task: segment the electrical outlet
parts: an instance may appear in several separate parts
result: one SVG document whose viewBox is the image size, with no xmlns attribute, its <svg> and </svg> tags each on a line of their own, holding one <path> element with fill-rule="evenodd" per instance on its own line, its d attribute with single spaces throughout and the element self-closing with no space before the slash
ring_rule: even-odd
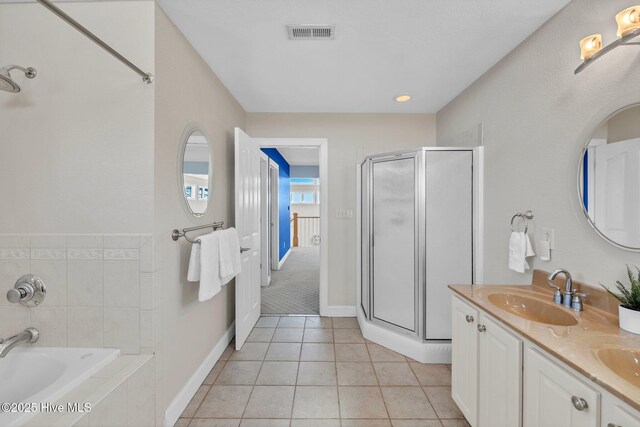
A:
<svg viewBox="0 0 640 427">
<path fill-rule="evenodd" d="M 352 219 L 353 217 L 353 210 L 349 209 L 345 209 L 343 210 L 337 210 L 336 213 L 336 218 L 339 219 Z"/>
<path fill-rule="evenodd" d="M 555 249 L 555 230 L 550 228 L 543 228 L 542 231 L 542 240 L 546 240 L 549 241 L 549 245 L 551 250 Z"/>
</svg>

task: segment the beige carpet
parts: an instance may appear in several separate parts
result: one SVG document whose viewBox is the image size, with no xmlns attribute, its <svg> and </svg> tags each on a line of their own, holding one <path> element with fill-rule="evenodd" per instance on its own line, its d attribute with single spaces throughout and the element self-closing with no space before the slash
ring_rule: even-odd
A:
<svg viewBox="0 0 640 427">
<path fill-rule="evenodd" d="M 261 303 L 262 314 L 319 314 L 319 246 L 313 247 L 301 247 L 293 248 L 291 253 L 285 263 L 279 271 L 272 271 L 271 283 L 268 287 L 262 288 Z"/>
</svg>

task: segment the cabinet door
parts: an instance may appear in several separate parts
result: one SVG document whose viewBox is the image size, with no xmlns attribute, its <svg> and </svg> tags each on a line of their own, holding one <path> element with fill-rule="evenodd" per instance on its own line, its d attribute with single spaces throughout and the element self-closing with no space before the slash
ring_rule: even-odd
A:
<svg viewBox="0 0 640 427">
<path fill-rule="evenodd" d="M 478 336 L 477 326 L 478 312 L 455 296 L 452 299 L 452 397 L 472 427 L 477 425 L 478 367 Z"/>
<path fill-rule="evenodd" d="M 598 427 L 600 423 L 600 398 L 599 393 L 585 384 L 572 374 L 552 361 L 535 349 L 527 348 L 525 357 L 524 400 L 524 427 L 547 427 L 552 426 L 575 427 Z M 574 397 L 582 400 L 589 406 L 582 409 L 577 408 L 572 401 Z"/>
<path fill-rule="evenodd" d="M 522 423 L 522 341 L 514 336 L 482 313 L 479 322 L 479 389 L 478 427 L 519 427 Z"/>
<path fill-rule="evenodd" d="M 635 427 L 640 426 L 640 412 L 631 408 L 618 399 L 608 394 L 603 395 L 602 412 L 602 427 Z"/>
</svg>

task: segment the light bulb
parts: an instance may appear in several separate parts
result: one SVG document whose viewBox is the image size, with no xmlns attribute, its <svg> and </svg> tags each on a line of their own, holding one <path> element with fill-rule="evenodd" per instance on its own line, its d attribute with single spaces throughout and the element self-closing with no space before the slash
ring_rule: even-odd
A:
<svg viewBox="0 0 640 427">
<path fill-rule="evenodd" d="M 602 49 L 602 38 L 601 34 L 595 34 L 584 38 L 580 42 L 580 49 L 581 53 L 580 57 L 583 61 L 592 57 L 599 51 Z"/>
<path fill-rule="evenodd" d="M 627 35 L 635 30 L 640 28 L 640 6 L 634 6 L 624 10 L 620 12 L 616 15 L 616 20 L 618 27 L 617 36 L 620 37 Z"/>
</svg>

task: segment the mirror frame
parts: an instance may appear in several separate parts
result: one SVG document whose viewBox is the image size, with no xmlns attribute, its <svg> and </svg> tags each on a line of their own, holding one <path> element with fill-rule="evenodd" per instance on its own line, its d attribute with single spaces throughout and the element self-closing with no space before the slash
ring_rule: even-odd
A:
<svg viewBox="0 0 640 427">
<path fill-rule="evenodd" d="M 584 207 L 584 203 L 581 184 L 582 183 L 582 179 L 584 156 L 588 146 L 596 130 L 604 123 L 609 121 L 613 117 L 621 112 L 631 108 L 640 106 L 640 102 L 635 102 L 618 108 L 596 124 L 591 130 L 588 135 L 583 141 L 578 162 L 576 181 L 576 185 L 579 205 L 582 213 L 587 222 L 598 235 L 607 242 L 620 249 L 632 252 L 640 252 L 640 247 L 631 247 L 620 244 L 612 240 L 597 228 L 589 216 L 587 211 Z"/>
<path fill-rule="evenodd" d="M 178 148 L 178 186 L 181 203 L 186 213 L 195 218 L 202 218 L 209 211 L 211 203 L 214 197 L 214 166 L 214 154 L 210 136 L 206 131 L 204 126 L 197 122 L 190 122 L 183 131 Z M 209 165 L 208 182 L 209 194 L 205 211 L 201 213 L 194 212 L 184 194 L 184 156 L 189 138 L 195 132 L 200 132 L 206 140 L 209 152 Z"/>
</svg>

